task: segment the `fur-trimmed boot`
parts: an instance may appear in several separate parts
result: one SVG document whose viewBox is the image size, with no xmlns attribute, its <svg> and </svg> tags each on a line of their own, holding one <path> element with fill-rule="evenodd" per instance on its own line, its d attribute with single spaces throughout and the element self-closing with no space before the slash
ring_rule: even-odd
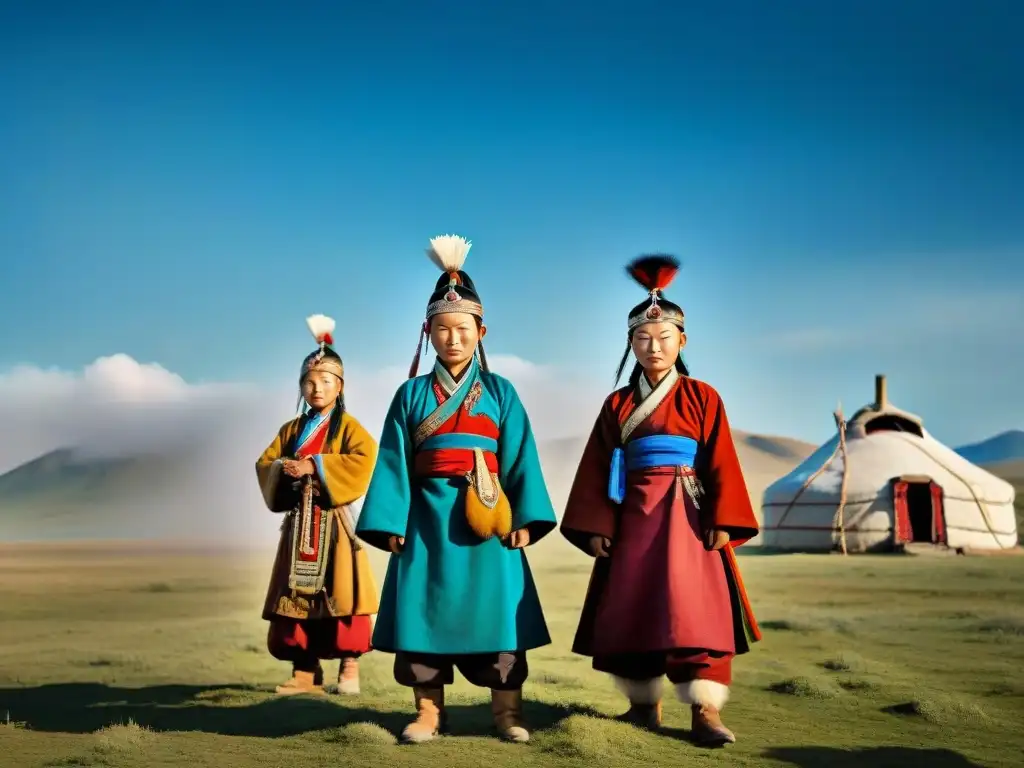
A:
<svg viewBox="0 0 1024 768">
<path fill-rule="evenodd" d="M 522 690 L 502 690 L 492 689 L 492 712 L 496 729 L 500 737 L 508 741 L 520 743 L 529 742 L 530 735 L 524 724 L 522 712 Z"/>
<path fill-rule="evenodd" d="M 314 671 L 304 671 L 293 668 L 293 676 L 286 682 L 276 687 L 275 692 L 279 695 L 286 695 L 309 694 L 321 695 L 325 693 L 323 686 L 323 669 L 319 667 Z"/>
<path fill-rule="evenodd" d="M 360 693 L 359 662 L 357 658 L 347 657 L 340 660 L 339 670 L 336 689 L 338 694 L 347 695 L 356 695 Z"/>
<path fill-rule="evenodd" d="M 417 718 L 404 729 L 401 735 L 401 742 L 409 744 L 426 742 L 432 740 L 446 729 L 446 714 L 444 708 L 444 688 L 423 688 L 417 687 L 413 689 L 417 712 Z"/>
<path fill-rule="evenodd" d="M 615 717 L 619 721 L 628 723 L 636 727 L 649 730 L 656 730 L 660 728 L 662 721 L 662 702 L 663 682 L 661 677 L 645 680 L 634 680 L 613 676 L 616 688 L 626 696 L 629 701 L 629 708 L 626 712 Z"/>
<path fill-rule="evenodd" d="M 702 746 L 722 746 L 736 741 L 734 734 L 723 724 L 720 715 L 729 697 L 729 687 L 717 682 L 708 680 L 695 680 L 676 685 L 677 694 L 681 702 L 691 705 L 692 716 L 691 735 L 695 743 Z"/>
</svg>

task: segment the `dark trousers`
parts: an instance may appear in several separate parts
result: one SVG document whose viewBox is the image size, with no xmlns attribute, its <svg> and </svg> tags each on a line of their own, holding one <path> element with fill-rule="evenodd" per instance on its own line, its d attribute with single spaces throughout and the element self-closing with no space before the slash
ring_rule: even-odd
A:
<svg viewBox="0 0 1024 768">
<path fill-rule="evenodd" d="M 399 652 L 395 654 L 394 675 L 396 683 L 408 687 L 437 688 L 454 683 L 454 672 L 456 668 L 472 685 L 499 690 L 519 690 L 528 678 L 528 665 L 525 651 L 459 655 L 441 655 Z"/>
<path fill-rule="evenodd" d="M 712 653 L 696 650 L 677 650 L 675 651 L 609 655 L 595 657 L 593 661 L 594 669 L 622 678 L 632 680 L 648 680 L 666 675 L 672 684 L 686 683 L 696 680 L 708 680 L 727 686 L 731 685 L 731 665 L 733 654 L 723 653 Z"/>
</svg>

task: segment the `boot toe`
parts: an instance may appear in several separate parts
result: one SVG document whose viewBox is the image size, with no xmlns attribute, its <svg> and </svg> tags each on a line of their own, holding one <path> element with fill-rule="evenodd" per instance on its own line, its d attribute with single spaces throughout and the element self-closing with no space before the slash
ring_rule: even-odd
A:
<svg viewBox="0 0 1024 768">
<path fill-rule="evenodd" d="M 335 691 L 340 695 L 358 695 L 361 691 L 359 680 L 341 680 L 337 685 Z"/>
<path fill-rule="evenodd" d="M 404 729 L 401 735 L 401 742 L 407 744 L 415 744 L 422 743 L 433 740 L 437 735 L 437 733 L 425 728 L 411 726 Z"/>
<path fill-rule="evenodd" d="M 282 696 L 306 694 L 321 695 L 325 693 L 323 685 L 318 683 L 313 680 L 312 676 L 307 677 L 305 676 L 300 677 L 296 676 L 280 685 L 276 686 L 275 693 Z"/>
<path fill-rule="evenodd" d="M 525 743 L 530 741 L 530 735 L 527 729 L 521 726 L 512 726 L 503 730 L 501 735 L 504 740 L 517 743 Z"/>
</svg>

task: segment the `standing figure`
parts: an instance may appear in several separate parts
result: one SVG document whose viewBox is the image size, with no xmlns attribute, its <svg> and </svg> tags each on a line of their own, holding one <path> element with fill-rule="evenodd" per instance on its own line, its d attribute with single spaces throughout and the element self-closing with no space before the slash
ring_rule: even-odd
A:
<svg viewBox="0 0 1024 768">
<path fill-rule="evenodd" d="M 630 708 L 618 718 L 642 727 L 657 728 L 661 723 L 662 675 L 667 675 L 681 701 L 692 706 L 692 735 L 699 744 L 719 745 L 736 740 L 719 718 L 729 694 L 732 658 L 761 638 L 745 594 L 733 549 L 756 535 L 758 529 L 721 398 L 709 384 L 690 378 L 680 353 L 686 342 L 683 309 L 665 299 L 662 293 L 678 271 L 678 262 L 669 256 L 648 256 L 632 262 L 626 271 L 650 293 L 628 316 L 628 343 L 617 373 L 617 382 L 632 350 L 637 360 L 627 387 L 616 390 L 606 400 L 583 453 L 561 523 L 561 532 L 572 544 L 596 558 L 572 651 L 593 657 L 593 668 L 611 674 L 618 688 L 629 698 Z"/>
<path fill-rule="evenodd" d="M 459 236 L 434 237 L 427 253 L 443 272 L 429 300 L 409 378 L 395 394 L 382 431 L 379 457 L 356 531 L 361 539 L 391 553 L 372 642 L 377 650 L 395 653 L 395 681 L 413 690 L 418 716 L 402 733 L 403 742 L 426 742 L 445 730 L 444 686 L 453 683 L 454 667 L 474 685 L 491 689 L 495 728 L 504 739 L 525 743 L 530 738 L 522 718 L 522 688 L 528 673 L 526 651 L 551 643 L 524 549 L 550 532 L 557 525 L 527 414 L 511 382 L 489 371 L 481 342 L 486 333 L 481 301 L 469 276 L 461 269 L 470 244 Z M 416 377 L 424 339 L 428 335 L 437 356 L 432 372 Z"/>
<path fill-rule="evenodd" d="M 300 415 L 284 425 L 256 463 L 257 478 L 266 504 L 271 511 L 286 513 L 262 616 L 269 621 L 268 649 L 275 658 L 292 663 L 293 676 L 276 689 L 278 694 L 323 693 L 324 674 L 321 659 L 339 659 L 338 692 L 346 694 L 360 693 L 358 658 L 371 650 L 372 616 L 378 610 L 377 588 L 366 552 L 357 538 L 349 506 L 366 493 L 378 448 L 370 435 L 345 409 L 342 358 L 331 348 L 335 321 L 318 314 L 306 322 L 320 347 L 304 359 L 300 374 Z"/>
</svg>

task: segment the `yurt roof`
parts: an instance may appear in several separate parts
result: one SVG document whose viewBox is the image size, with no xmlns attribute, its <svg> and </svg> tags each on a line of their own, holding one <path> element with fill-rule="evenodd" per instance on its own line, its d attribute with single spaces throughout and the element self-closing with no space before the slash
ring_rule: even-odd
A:
<svg viewBox="0 0 1024 768">
<path fill-rule="evenodd" d="M 846 451 L 851 470 L 849 479 L 851 500 L 879 492 L 894 478 L 912 476 L 929 476 L 943 486 L 949 497 L 1006 503 L 1015 497 L 1012 485 L 972 463 L 936 439 L 926 431 L 920 418 L 889 403 L 886 397 L 884 376 L 876 380 L 876 402 L 859 409 L 846 424 Z M 843 473 L 843 460 L 837 451 L 839 436 L 838 432 L 791 472 L 775 481 L 764 491 L 764 505 L 786 504 L 797 495 L 808 501 L 838 495 Z M 870 430 L 871 423 L 881 417 L 890 417 L 883 429 Z"/>
<path fill-rule="evenodd" d="M 884 375 L 877 375 L 875 382 L 875 401 L 859 409 L 847 422 L 846 428 L 848 436 L 862 436 L 867 433 L 867 428 L 870 423 L 882 417 L 889 417 L 889 423 L 899 427 L 899 422 L 904 422 L 906 427 L 903 431 L 909 431 L 920 436 L 924 429 L 923 420 L 917 415 L 901 409 L 895 406 L 888 400 L 886 379 Z"/>
</svg>

